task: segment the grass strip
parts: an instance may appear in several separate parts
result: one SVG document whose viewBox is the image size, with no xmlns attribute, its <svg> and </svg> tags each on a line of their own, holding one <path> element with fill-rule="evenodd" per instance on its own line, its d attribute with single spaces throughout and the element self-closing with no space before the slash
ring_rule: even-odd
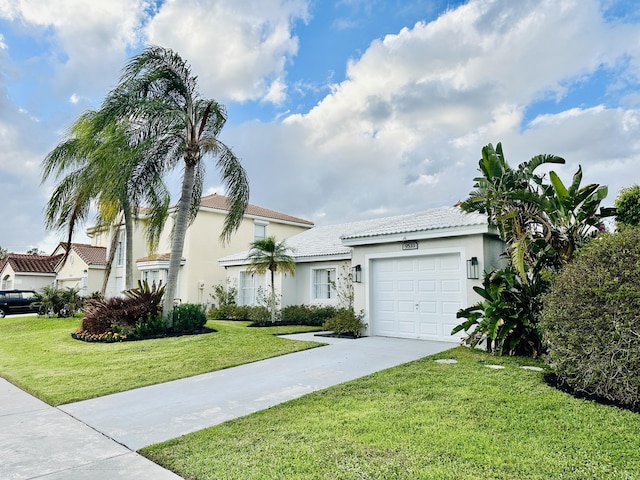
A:
<svg viewBox="0 0 640 480">
<path fill-rule="evenodd" d="M 215 333 L 119 343 L 88 343 L 72 339 L 70 335 L 79 325 L 79 319 L 48 319 L 35 317 L 8 317 L 0 320 L 0 376 L 51 405 L 58 405 L 213 371 L 319 346 L 314 342 L 295 341 L 279 338 L 276 334 L 312 331 L 313 327 L 282 326 L 278 327 L 247 328 L 248 322 L 209 321 L 206 326 L 219 330 Z"/>
<path fill-rule="evenodd" d="M 461 347 L 438 355 L 407 364 L 294 400 L 266 410 L 142 450 L 142 454 L 188 479 L 264 479 L 285 478 L 308 479 L 502 479 L 506 480 L 591 479 L 638 479 L 640 470 L 640 415 L 572 397 L 548 386 L 542 380 L 542 373 L 518 368 L 523 364 L 542 366 L 540 362 L 529 359 L 496 357 Z M 435 358 L 455 358 L 458 364 L 437 364 Z M 506 366 L 501 370 L 486 368 L 486 363 Z"/>
</svg>

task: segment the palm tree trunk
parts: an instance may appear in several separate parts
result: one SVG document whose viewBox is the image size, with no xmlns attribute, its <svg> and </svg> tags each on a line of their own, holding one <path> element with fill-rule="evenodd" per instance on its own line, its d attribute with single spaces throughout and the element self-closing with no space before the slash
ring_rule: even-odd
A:
<svg viewBox="0 0 640 480">
<path fill-rule="evenodd" d="M 163 317 L 168 327 L 172 327 L 172 319 L 168 316 L 173 306 L 174 296 L 176 291 L 178 275 L 180 267 L 188 223 L 189 211 L 195 180 L 195 166 L 190 162 L 185 162 L 185 167 L 183 177 L 181 196 L 178 204 L 173 227 L 169 266 L 167 283 L 163 308 Z"/>
<path fill-rule="evenodd" d="M 119 233 L 119 229 L 114 225 L 112 228 L 112 233 L 111 242 L 109 250 L 109 256 L 106 264 L 101 294 L 104 298 L 105 295 L 114 260 L 118 241 Z"/>
<path fill-rule="evenodd" d="M 125 224 L 125 257 L 125 290 L 131 289 L 133 285 L 133 219 L 131 210 L 128 199 L 124 198 L 123 203 Z"/>
<path fill-rule="evenodd" d="M 270 268 L 271 278 L 271 319 L 272 323 L 275 323 L 276 319 L 276 311 L 275 313 L 276 307 L 275 295 L 274 274 L 274 270 Z"/>
</svg>

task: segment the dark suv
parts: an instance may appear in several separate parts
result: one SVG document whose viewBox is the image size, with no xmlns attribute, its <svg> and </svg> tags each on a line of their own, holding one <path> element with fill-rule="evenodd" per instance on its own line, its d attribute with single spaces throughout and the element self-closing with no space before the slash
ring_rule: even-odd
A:
<svg viewBox="0 0 640 480">
<path fill-rule="evenodd" d="M 29 313 L 38 313 L 38 306 L 33 304 L 37 301 L 36 292 L 29 290 L 0 290 L 0 318 L 10 314 Z"/>
</svg>

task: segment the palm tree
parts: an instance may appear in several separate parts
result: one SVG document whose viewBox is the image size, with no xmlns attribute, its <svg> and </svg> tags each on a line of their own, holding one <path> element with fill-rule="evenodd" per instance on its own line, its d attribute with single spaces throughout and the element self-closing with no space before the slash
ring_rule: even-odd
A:
<svg viewBox="0 0 640 480">
<path fill-rule="evenodd" d="M 251 263 L 247 270 L 248 273 L 254 273 L 263 274 L 269 269 L 271 284 L 270 306 L 271 314 L 271 321 L 275 323 L 276 317 L 276 300 L 274 279 L 276 271 L 280 270 L 285 273 L 295 274 L 296 264 L 294 260 L 288 253 L 289 250 L 284 241 L 277 243 L 275 237 L 271 236 L 269 237 L 257 240 L 251 243 L 251 249 L 248 256 Z"/>
<path fill-rule="evenodd" d="M 97 224 L 98 229 L 112 229 L 111 255 L 108 260 L 101 293 L 105 291 L 113 260 L 120 224 L 124 222 L 126 239 L 126 271 L 125 288 L 131 288 L 133 273 L 133 224 L 141 205 L 147 206 L 149 212 L 145 220 L 145 230 L 150 250 L 155 250 L 160 234 L 168 213 L 169 194 L 162 180 L 162 170 L 148 162 L 147 158 L 141 155 L 143 144 L 133 145 L 134 139 L 127 137 L 127 130 L 120 123 L 103 124 L 97 113 L 90 111 L 83 114 L 72 126 L 66 138 L 51 151 L 42 162 L 42 183 L 51 177 L 60 180 L 45 208 L 45 227 L 51 230 L 66 230 L 68 247 L 78 225 L 86 220 L 91 210 L 92 202 L 96 201 L 98 209 Z M 67 246 L 63 262 L 71 251 Z"/>
<path fill-rule="evenodd" d="M 181 195 L 177 205 L 172 234 L 172 242 L 163 315 L 170 327 L 171 319 L 168 314 L 172 307 L 183 250 L 186 230 L 197 214 L 202 190 L 205 168 L 202 158 L 208 153 L 214 157 L 229 199 L 229 209 L 220 238 L 223 242 L 227 242 L 240 225 L 249 200 L 249 188 L 245 170 L 229 147 L 217 139 L 227 119 L 225 108 L 213 99 L 201 98 L 197 88 L 197 77 L 191 74 L 190 68 L 180 56 L 171 50 L 156 46 L 150 46 L 129 61 L 117 86 L 109 93 L 100 110 L 104 123 L 126 122 L 131 129 L 130 135 L 140 139 L 147 149 L 144 153 L 154 165 L 162 164 L 164 169 L 171 169 L 183 164 Z"/>
</svg>

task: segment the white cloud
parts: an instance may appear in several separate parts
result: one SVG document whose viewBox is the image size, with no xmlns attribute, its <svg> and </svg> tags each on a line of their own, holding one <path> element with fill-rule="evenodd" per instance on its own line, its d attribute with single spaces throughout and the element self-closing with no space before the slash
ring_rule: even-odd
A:
<svg viewBox="0 0 640 480">
<path fill-rule="evenodd" d="M 149 6 L 145 0 L 111 0 L 107 2 L 96 2 L 88 0 L 15 0 L 9 3 L 5 1 L 0 6 L 0 17 L 19 22 L 35 36 L 50 44 L 49 63 L 54 72 L 54 77 L 48 79 L 59 93 L 68 98 L 73 91 L 84 96 L 98 95 L 98 101 L 117 80 L 119 72 L 127 56 L 127 49 L 140 45 L 139 28 L 146 17 L 145 8 Z"/>
<path fill-rule="evenodd" d="M 629 111 L 608 109 L 602 106 L 567 111 L 540 117 L 524 126 L 526 108 L 540 99 L 561 98 L 600 68 L 620 68 L 620 58 L 630 58 L 629 65 L 637 64 L 640 35 L 636 27 L 605 24 L 596 1 L 529 1 L 491 0 L 470 2 L 430 23 L 420 23 L 372 43 L 362 56 L 349 62 L 346 81 L 332 86 L 332 92 L 308 113 L 288 116 L 280 126 L 246 125 L 230 133 L 243 158 L 255 159 L 252 178 L 265 178 L 269 171 L 286 172 L 280 180 L 252 189 L 257 198 L 270 198 L 280 210 L 291 211 L 291 198 L 296 198 L 297 213 L 324 211 L 322 222 L 333 222 L 379 214 L 408 212 L 452 203 L 465 198 L 471 189 L 483 145 L 502 141 L 510 164 L 516 165 L 540 153 L 556 153 L 568 159 L 568 165 L 558 170 L 569 178 L 581 162 L 585 171 L 585 181 L 609 184 L 611 204 L 619 187 L 633 177 L 632 166 L 640 160 L 638 115 Z"/>
<path fill-rule="evenodd" d="M 284 98 L 286 69 L 287 61 L 298 52 L 298 41 L 292 29 L 295 22 L 308 20 L 307 2 L 302 0 L 251 0 L 240 2 L 233 0 L 167 0 L 147 27 L 146 32 L 149 42 L 176 50 L 192 65 L 194 72 L 198 74 L 201 92 L 206 96 L 214 97 L 222 101 L 240 101 L 259 99 L 279 104 Z"/>
</svg>

